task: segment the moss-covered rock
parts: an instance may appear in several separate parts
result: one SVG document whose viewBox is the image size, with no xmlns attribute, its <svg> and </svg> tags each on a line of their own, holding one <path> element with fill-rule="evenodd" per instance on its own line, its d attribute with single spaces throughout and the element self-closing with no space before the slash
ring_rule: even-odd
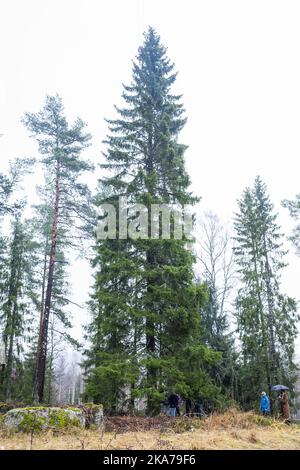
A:
<svg viewBox="0 0 300 470">
<path fill-rule="evenodd" d="M 103 419 L 103 405 L 90 403 L 85 403 L 82 408 L 85 414 L 86 425 L 85 423 L 86 428 L 90 428 L 92 426 L 98 428 L 101 426 Z"/>
<path fill-rule="evenodd" d="M 74 426 L 81 427 L 85 427 L 85 415 L 83 411 L 78 408 L 66 409 L 51 407 L 28 407 L 24 408 L 14 409 L 6 413 L 3 418 L 3 424 L 6 429 L 17 432 L 39 432 L 48 428 L 60 429 Z"/>
</svg>

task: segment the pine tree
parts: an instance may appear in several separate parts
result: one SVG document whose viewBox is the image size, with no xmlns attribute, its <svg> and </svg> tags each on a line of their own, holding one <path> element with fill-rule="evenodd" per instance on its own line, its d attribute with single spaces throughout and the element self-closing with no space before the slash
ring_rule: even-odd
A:
<svg viewBox="0 0 300 470">
<path fill-rule="evenodd" d="M 47 354 L 48 332 L 50 313 L 52 306 L 58 248 L 61 240 L 60 232 L 64 231 L 65 239 L 69 233 L 69 244 L 73 246 L 74 232 L 82 226 L 87 197 L 89 193 L 87 186 L 79 180 L 83 172 L 91 170 L 91 165 L 80 158 L 80 153 L 89 145 L 90 135 L 84 132 L 85 125 L 79 118 L 71 128 L 63 114 L 63 107 L 61 99 L 57 96 L 53 97 L 47 96 L 44 108 L 37 114 L 27 113 L 24 117 L 23 121 L 25 125 L 37 139 L 40 153 L 43 157 L 42 162 L 51 188 L 53 205 L 52 210 L 51 233 L 49 237 L 49 259 L 45 281 L 44 303 L 41 312 L 37 353 L 37 361 L 34 396 L 37 402 L 43 402 Z"/>
<path fill-rule="evenodd" d="M 131 86 L 124 86 L 123 98 L 126 104 L 125 108 L 116 108 L 119 116 L 116 120 L 108 120 L 110 134 L 105 142 L 107 149 L 102 170 L 109 170 L 110 174 L 100 180 L 98 203 L 108 202 L 114 205 L 119 216 L 119 196 L 126 197 L 129 204 L 143 204 L 148 210 L 148 230 L 144 233 L 139 232 L 138 223 L 131 215 L 131 223 L 136 224 L 135 237 L 123 239 L 121 235 L 122 226 L 117 225 L 117 239 L 99 240 L 96 247 L 97 253 L 93 263 L 96 272 L 93 298 L 91 304 L 93 319 L 88 330 L 91 347 L 86 364 L 88 376 L 86 391 L 88 395 L 108 406 L 114 411 L 123 404 L 133 406 L 135 397 L 147 397 L 148 413 L 157 411 L 166 391 L 174 388 L 183 394 L 205 394 L 211 384 L 209 377 L 203 372 L 202 367 L 205 362 L 213 361 L 215 357 L 207 348 L 199 344 L 199 309 L 206 295 L 206 288 L 195 285 L 193 270 L 194 256 L 188 248 L 186 239 L 161 239 L 151 238 L 150 222 L 151 204 L 161 204 L 181 206 L 195 203 L 197 199 L 188 191 L 190 181 L 185 169 L 184 154 L 186 146 L 177 142 L 178 135 L 185 123 L 184 110 L 179 98 L 171 93 L 171 86 L 175 83 L 176 75 L 156 32 L 150 27 L 134 64 Z"/>
<path fill-rule="evenodd" d="M 292 387 L 295 369 L 293 361 L 294 347 L 294 341 L 296 334 L 296 323 L 298 319 L 295 300 L 285 295 L 280 292 L 280 273 L 286 265 L 283 260 L 286 253 L 282 248 L 282 235 L 276 222 L 277 216 L 273 210 L 273 206 L 266 191 L 266 187 L 258 176 L 252 189 L 246 188 L 239 203 L 239 212 L 236 216 L 235 222 L 236 238 L 235 254 L 240 271 L 242 285 L 237 298 L 237 325 L 242 347 L 243 367 L 242 387 L 244 405 L 250 406 L 258 392 L 257 387 L 271 391 L 271 386 L 277 383 L 286 383 Z"/>
<path fill-rule="evenodd" d="M 36 357 L 38 338 L 38 332 L 39 326 L 38 319 L 42 314 L 44 307 L 47 271 L 49 259 L 52 211 L 51 196 L 48 190 L 42 187 L 38 187 L 38 192 L 42 202 L 34 206 L 33 218 L 25 222 L 30 229 L 36 248 L 34 272 L 37 281 L 35 288 L 35 303 L 33 306 L 35 314 L 31 326 L 31 331 L 26 340 L 28 343 L 24 358 L 22 374 L 22 383 L 20 389 L 22 392 L 22 397 L 27 401 L 32 402 L 33 394 L 34 379 L 36 370 Z M 69 298 L 70 290 L 68 279 L 68 269 L 69 263 L 64 254 L 64 250 L 70 246 L 64 236 L 64 230 L 60 229 L 59 234 L 60 243 L 56 253 L 56 268 L 53 281 L 52 302 L 51 310 L 49 320 L 50 327 L 48 331 L 49 351 L 46 363 L 45 376 L 45 398 L 49 404 L 52 400 L 53 385 L 55 380 L 54 374 L 55 363 L 59 353 L 66 348 L 67 344 L 78 349 L 79 343 L 72 338 L 68 331 L 72 327 L 71 320 L 71 314 L 69 308 L 71 301 Z"/>
</svg>

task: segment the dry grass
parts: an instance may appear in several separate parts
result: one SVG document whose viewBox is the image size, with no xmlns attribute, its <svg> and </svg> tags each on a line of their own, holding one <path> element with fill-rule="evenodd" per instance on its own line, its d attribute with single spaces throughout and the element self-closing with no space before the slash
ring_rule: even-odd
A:
<svg viewBox="0 0 300 470">
<path fill-rule="evenodd" d="M 183 449 L 187 450 L 246 449 L 300 449 L 300 428 L 297 424 L 289 426 L 272 419 L 263 418 L 252 413 L 243 413 L 233 409 L 221 414 L 214 414 L 204 421 L 182 418 L 170 419 L 165 417 L 151 418 L 126 417 L 106 418 L 103 429 L 99 431 L 91 430 L 74 430 L 66 432 L 50 431 L 35 436 L 20 433 L 9 436 L 5 432 L 0 433 L 0 449 L 58 449 L 66 449 L 81 450 L 96 449 L 103 450 L 126 449 L 165 450 Z"/>
</svg>

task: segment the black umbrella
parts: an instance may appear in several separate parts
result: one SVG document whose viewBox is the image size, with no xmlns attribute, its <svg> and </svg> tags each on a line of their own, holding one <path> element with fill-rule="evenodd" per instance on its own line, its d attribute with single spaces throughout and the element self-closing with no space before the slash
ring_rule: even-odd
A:
<svg viewBox="0 0 300 470">
<path fill-rule="evenodd" d="M 278 384 L 280 385 L 276 385 L 271 388 L 272 391 L 277 391 L 288 390 L 288 387 Z"/>
</svg>

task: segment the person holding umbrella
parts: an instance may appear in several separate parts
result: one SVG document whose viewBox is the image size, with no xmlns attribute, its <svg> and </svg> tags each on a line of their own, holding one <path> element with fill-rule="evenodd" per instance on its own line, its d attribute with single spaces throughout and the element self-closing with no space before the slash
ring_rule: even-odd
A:
<svg viewBox="0 0 300 470">
<path fill-rule="evenodd" d="M 289 403 L 287 391 L 281 391 L 278 398 L 280 398 L 279 399 L 281 414 L 282 419 L 288 424 L 291 422 L 291 417 Z"/>
<path fill-rule="evenodd" d="M 261 413 L 265 416 L 269 416 L 270 414 L 270 402 L 269 398 L 266 393 L 267 392 L 262 391 L 261 393 L 260 406 Z"/>
<path fill-rule="evenodd" d="M 272 387 L 273 392 L 274 391 L 278 391 L 280 392 L 278 396 L 279 403 L 280 409 L 280 415 L 283 420 L 288 424 L 291 422 L 291 417 L 288 398 L 288 394 L 287 393 L 288 387 L 287 387 L 283 385 L 276 385 Z"/>
</svg>

